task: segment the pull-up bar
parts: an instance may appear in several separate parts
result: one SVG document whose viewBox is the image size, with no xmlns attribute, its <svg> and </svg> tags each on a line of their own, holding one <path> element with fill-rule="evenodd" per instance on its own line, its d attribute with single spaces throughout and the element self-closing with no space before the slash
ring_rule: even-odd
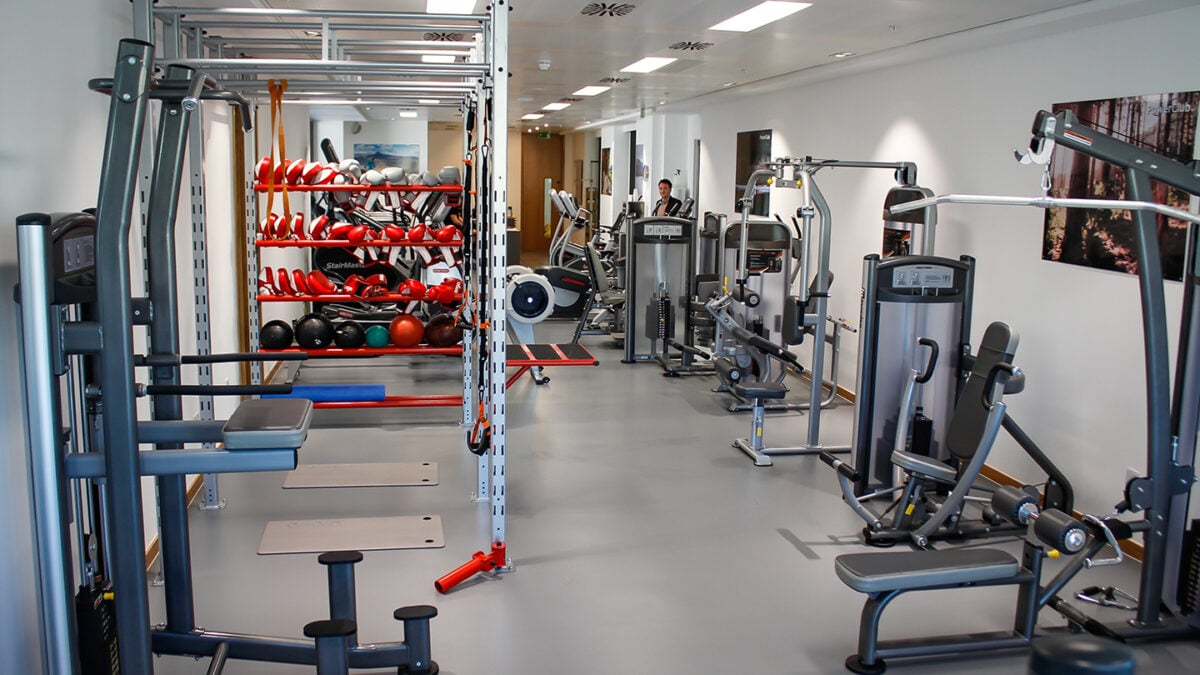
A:
<svg viewBox="0 0 1200 675">
<path fill-rule="evenodd" d="M 894 215 L 947 203 L 1008 206 L 1029 206 L 1041 208 L 1076 208 L 1093 210 L 1108 209 L 1139 210 L 1155 212 L 1169 217 L 1193 223 L 1200 224 L 1200 215 L 1167 206 L 1156 202 L 1104 199 L 1060 198 L 1046 196 L 1036 197 L 1027 197 L 992 195 L 945 194 L 895 205 L 888 209 L 889 214 Z"/>
</svg>

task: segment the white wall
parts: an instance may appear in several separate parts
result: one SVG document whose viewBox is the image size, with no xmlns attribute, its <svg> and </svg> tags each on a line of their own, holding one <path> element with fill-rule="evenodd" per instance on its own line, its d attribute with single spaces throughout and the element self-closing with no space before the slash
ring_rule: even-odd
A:
<svg viewBox="0 0 1200 675">
<path fill-rule="evenodd" d="M 112 75 L 117 40 L 129 33 L 129 5 L 122 3 L 73 3 L 71 21 L 62 21 L 62 2 L 4 3 L 0 10 L 0 23 L 15 27 L 54 27 L 54 44 L 48 43 L 46 31 L 11 29 L 0 43 L 0 77 L 11 90 L 8 96 L 0 97 L 0 115 L 8 132 L 0 136 L 0 180 L 5 187 L 0 192 L 0 290 L 0 361 L 15 369 L 19 348 L 15 306 L 10 292 L 17 280 L 14 217 L 30 211 L 72 211 L 95 205 L 108 102 L 107 97 L 87 91 L 87 79 Z M 21 380 L 12 370 L 0 386 L 0 477 L 0 578 L 5 580 L 5 600 L 0 605 L 0 673 L 36 673 L 42 671 L 41 648 L 29 496 Z M 54 45 L 71 45 L 69 50 L 59 51 Z"/>
<path fill-rule="evenodd" d="M 918 162 L 920 182 L 939 193 L 1039 194 L 1040 168 L 1018 166 L 1011 149 L 1027 147 L 1033 114 L 1058 102 L 1199 89 L 1191 43 L 1200 22 L 1200 8 L 1188 8 L 1032 40 L 1017 31 L 999 46 L 969 51 L 801 86 L 776 83 L 771 94 L 726 99 L 701 109 L 704 138 L 700 209 L 731 213 L 735 135 L 739 130 L 774 129 L 773 155 L 808 155 L 846 159 Z M 1145 405 L 1139 301 L 1135 277 L 1041 261 L 1042 211 L 1034 209 L 947 206 L 940 210 L 937 253 L 951 258 L 966 253 L 979 258 L 973 333 L 976 342 L 989 321 L 1004 320 L 1023 336 L 1016 360 L 1028 373 L 1028 390 L 1008 399 L 1011 413 L 1073 479 L 1082 509 L 1107 512 L 1119 498 L 1127 467 L 1145 467 Z M 816 176 L 833 212 L 832 269 L 837 274 L 830 311 L 833 316 L 857 317 L 862 256 L 880 250 L 882 199 L 892 180 L 886 171 L 833 170 Z M 989 462 L 1014 476 L 1034 478 L 1037 470 L 1007 441 Z M 844 341 L 842 382 L 853 383 L 857 346 L 852 334 Z M 795 198 L 775 189 L 771 209 L 786 215 L 795 206 Z M 1179 315 L 1180 284 L 1169 283 L 1167 292 L 1170 317 Z"/>
</svg>

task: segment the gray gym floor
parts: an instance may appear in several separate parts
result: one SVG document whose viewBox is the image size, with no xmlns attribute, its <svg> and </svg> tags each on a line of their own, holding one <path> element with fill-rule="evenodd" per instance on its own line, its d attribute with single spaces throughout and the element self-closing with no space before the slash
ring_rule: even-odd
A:
<svg viewBox="0 0 1200 675">
<path fill-rule="evenodd" d="M 198 623 L 208 629 L 298 637 L 305 622 L 326 617 L 325 572 L 313 555 L 258 556 L 255 552 L 266 522 L 279 519 L 436 514 L 444 519 L 445 549 L 367 552 L 357 571 L 360 643 L 402 639 L 390 612 L 401 605 L 433 604 L 440 610 L 432 625 L 433 655 L 446 675 L 741 674 L 840 673 L 855 644 L 863 596 L 846 588 L 833 574 L 833 557 L 861 549 L 855 536 L 862 524 L 841 501 L 834 474 L 814 457 L 778 457 L 773 467 L 756 467 L 729 442 L 749 432 L 750 416 L 725 412 L 727 398 L 710 392 L 714 378 L 664 378 L 656 365 L 621 365 L 621 352 L 601 338 L 585 338 L 602 365 L 548 369 L 553 382 L 540 388 L 524 377 L 508 391 L 508 545 L 515 572 L 474 578 L 446 595 L 437 595 L 432 582 L 488 545 L 490 514 L 487 504 L 471 503 L 477 459 L 464 449 L 458 408 L 321 412 L 301 453 L 301 463 L 431 461 L 439 464 L 440 486 L 428 487 L 282 490 L 283 473 L 222 475 L 219 489 L 229 505 L 222 511 L 194 511 L 191 517 Z M 1012 626 L 1014 591 L 1004 587 L 903 595 L 884 616 L 884 638 L 999 630 Z M 385 382 L 391 392 L 456 393 L 462 388 L 454 359 L 442 358 L 319 361 L 300 370 L 303 382 Z M 890 665 L 895 673 L 1025 673 L 1025 653 L 1011 653 Z M 1180 643 L 1137 647 L 1139 673 L 1195 673 L 1200 644 Z M 767 418 L 766 442 L 792 445 L 804 437 L 808 416 L 785 412 Z M 1084 572 L 1073 587 L 1113 583 L 1136 593 L 1135 565 Z M 848 444 L 851 408 L 842 404 L 822 417 L 825 443 Z M 312 673 L 312 668 L 233 661 L 225 668 L 229 674 Z M 165 656 L 155 661 L 158 673 L 205 673 L 207 662 Z M 540 331 L 539 340 L 568 339 L 570 326 L 558 323 Z M 1106 619 L 1122 619 L 1127 613 L 1104 609 Z M 1048 610 L 1041 615 L 1046 625 L 1060 624 Z"/>
</svg>

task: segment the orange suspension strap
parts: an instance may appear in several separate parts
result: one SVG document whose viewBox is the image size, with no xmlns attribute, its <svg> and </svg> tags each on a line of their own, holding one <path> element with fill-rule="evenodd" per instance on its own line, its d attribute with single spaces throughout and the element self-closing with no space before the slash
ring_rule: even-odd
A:
<svg viewBox="0 0 1200 675">
<path fill-rule="evenodd" d="M 271 128 L 269 140 L 270 148 L 270 172 L 268 176 L 268 195 L 267 212 L 269 216 L 273 211 L 277 174 L 286 172 L 287 165 L 285 137 L 282 116 L 282 97 L 287 88 L 287 80 L 272 80 L 268 82 L 270 101 Z M 277 230 L 284 234 L 274 238 L 285 239 L 292 234 L 290 230 L 292 217 L 287 191 L 287 183 L 286 178 L 277 182 L 282 194 L 282 203 L 284 214 L 282 227 Z M 285 172 L 275 172 L 276 140 L 278 141 L 279 161 Z"/>
</svg>

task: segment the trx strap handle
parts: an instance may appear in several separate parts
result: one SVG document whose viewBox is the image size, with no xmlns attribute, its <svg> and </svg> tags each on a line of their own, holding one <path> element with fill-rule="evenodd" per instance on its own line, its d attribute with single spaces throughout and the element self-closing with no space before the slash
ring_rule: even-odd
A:
<svg viewBox="0 0 1200 675">
<path fill-rule="evenodd" d="M 267 83 L 270 97 L 270 106 L 271 126 L 269 138 L 270 148 L 270 167 L 268 175 L 268 192 L 267 213 L 269 218 L 273 211 L 276 183 L 276 140 L 278 141 L 279 161 L 285 167 L 287 166 L 285 136 L 282 120 L 282 97 L 287 88 L 287 80 L 272 80 Z M 281 192 L 284 215 L 283 233 L 281 237 L 275 232 L 268 232 L 266 236 L 278 239 L 287 239 L 294 233 L 290 232 L 292 216 L 287 191 L 287 178 L 278 181 Z"/>
</svg>

